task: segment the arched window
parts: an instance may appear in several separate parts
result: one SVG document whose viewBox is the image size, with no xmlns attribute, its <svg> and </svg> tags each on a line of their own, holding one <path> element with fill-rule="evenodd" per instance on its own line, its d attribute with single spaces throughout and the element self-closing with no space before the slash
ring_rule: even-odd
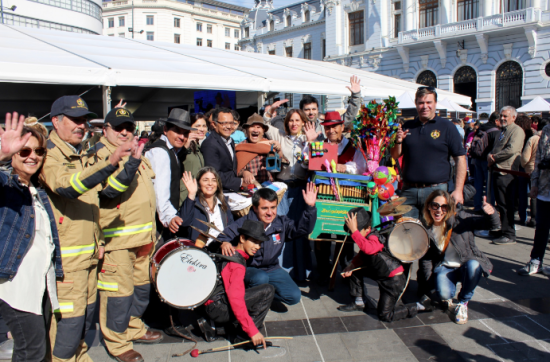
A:
<svg viewBox="0 0 550 362">
<path fill-rule="evenodd" d="M 500 65 L 497 70 L 496 77 L 496 109 L 499 110 L 505 106 L 512 106 L 517 108 L 521 106 L 522 85 L 523 73 L 521 66 L 516 61 L 507 61 Z"/>
<path fill-rule="evenodd" d="M 460 94 L 468 96 L 471 98 L 472 106 L 476 109 L 475 105 L 475 101 L 477 97 L 477 75 L 475 71 L 472 67 L 468 66 L 463 66 L 456 71 L 454 77 L 454 92 Z"/>
<path fill-rule="evenodd" d="M 288 15 L 286 18 L 286 26 L 289 27 L 291 26 L 292 20 L 291 15 Z"/>
<path fill-rule="evenodd" d="M 269 23 L 269 31 L 274 31 L 275 29 L 275 24 L 274 20 L 271 20 Z"/>
<path fill-rule="evenodd" d="M 308 9 L 306 12 L 305 10 L 304 17 L 304 22 L 309 22 L 310 20 L 310 13 Z"/>
<path fill-rule="evenodd" d="M 550 62 L 546 64 L 545 69 L 545 73 L 549 78 L 550 76 Z"/>
<path fill-rule="evenodd" d="M 429 70 L 425 70 L 418 75 L 416 82 L 417 84 L 421 84 L 427 86 L 436 88 L 437 86 L 437 78 L 435 74 L 431 71 Z"/>
</svg>

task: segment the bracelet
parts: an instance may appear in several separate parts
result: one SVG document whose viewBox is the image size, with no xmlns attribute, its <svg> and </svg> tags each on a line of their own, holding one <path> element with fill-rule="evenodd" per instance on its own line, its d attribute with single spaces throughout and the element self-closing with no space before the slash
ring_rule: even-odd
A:
<svg viewBox="0 0 550 362">
<path fill-rule="evenodd" d="M 402 142 L 395 142 L 395 144 L 402 144 L 404 142 L 400 141 Z"/>
</svg>

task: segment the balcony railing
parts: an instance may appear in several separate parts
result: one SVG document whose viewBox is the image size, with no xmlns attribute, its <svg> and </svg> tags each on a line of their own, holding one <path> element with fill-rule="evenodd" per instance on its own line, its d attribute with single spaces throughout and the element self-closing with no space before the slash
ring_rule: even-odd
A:
<svg viewBox="0 0 550 362">
<path fill-rule="evenodd" d="M 457 35 L 472 34 L 480 31 L 519 26 L 522 26 L 529 23 L 535 23 L 542 20 L 541 9 L 530 8 L 520 10 L 462 21 L 458 22 L 411 30 L 399 32 L 398 43 L 404 44 L 422 41 L 427 41 Z"/>
</svg>

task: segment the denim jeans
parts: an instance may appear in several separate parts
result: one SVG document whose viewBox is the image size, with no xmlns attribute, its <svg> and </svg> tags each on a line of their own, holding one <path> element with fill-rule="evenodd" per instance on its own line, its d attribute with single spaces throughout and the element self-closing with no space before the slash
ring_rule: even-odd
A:
<svg viewBox="0 0 550 362">
<path fill-rule="evenodd" d="M 432 192 L 436 190 L 447 190 L 447 184 L 442 184 L 430 187 L 422 188 L 403 188 L 400 197 L 406 197 L 407 199 L 404 204 L 413 206 L 412 210 L 405 214 L 404 216 L 411 217 L 419 219 L 421 216 L 425 201 Z"/>
<path fill-rule="evenodd" d="M 0 300 L 0 313 L 5 321 L 14 340 L 14 349 L 12 359 L 13 362 L 25 361 L 28 362 L 41 361 L 45 360 L 48 342 L 49 340 L 48 335 L 49 325 L 51 318 L 51 305 L 46 292 L 43 302 L 43 315 L 38 315 L 31 313 L 20 311 L 13 308 L 2 300 Z"/>
<path fill-rule="evenodd" d="M 249 267 L 246 269 L 245 280 L 245 284 L 246 288 L 250 288 L 265 284 L 272 284 L 275 288 L 275 295 L 274 299 L 282 302 L 288 305 L 293 305 L 299 303 L 301 298 L 301 291 L 286 271 L 281 268 L 273 269 L 275 270 L 266 271 L 253 267 Z"/>
<path fill-rule="evenodd" d="M 531 254 L 531 259 L 537 259 L 542 263 L 547 245 L 550 232 L 550 202 L 543 201 L 536 198 L 536 206 L 537 210 L 536 221 L 536 228 L 535 232 L 533 248 Z"/>
<path fill-rule="evenodd" d="M 488 178 L 488 164 L 487 160 L 473 159 L 473 165 L 475 169 L 474 184 L 476 191 L 474 198 L 474 210 L 481 210 L 482 206 L 483 197 L 485 193 L 484 188 Z M 491 195 L 487 195 L 487 202 L 494 206 L 494 190 L 495 189 L 491 188 Z"/>
<path fill-rule="evenodd" d="M 445 300 L 452 299 L 456 292 L 456 285 L 459 281 L 462 283 L 462 287 L 458 296 L 458 302 L 467 303 L 472 297 L 482 275 L 482 269 L 478 261 L 474 260 L 469 260 L 457 268 L 451 268 L 441 265 L 434 269 L 434 273 L 436 277 L 436 288 L 441 300 Z"/>
</svg>

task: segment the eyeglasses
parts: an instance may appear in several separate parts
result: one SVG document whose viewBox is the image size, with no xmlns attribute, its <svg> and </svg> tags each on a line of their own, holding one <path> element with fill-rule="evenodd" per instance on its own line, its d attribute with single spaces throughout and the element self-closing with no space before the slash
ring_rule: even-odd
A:
<svg viewBox="0 0 550 362">
<path fill-rule="evenodd" d="M 127 131 L 132 133 L 135 131 L 136 127 L 134 124 L 128 123 L 127 122 L 115 127 L 114 127 L 108 124 L 105 126 L 112 128 L 115 132 L 119 133 L 123 131 L 123 130 L 127 130 Z"/>
<path fill-rule="evenodd" d="M 430 205 L 431 210 L 436 211 L 437 211 L 440 207 L 443 212 L 447 212 L 449 208 L 448 204 L 445 204 L 441 205 L 435 202 L 431 202 Z"/>
<path fill-rule="evenodd" d="M 436 88 L 429 86 L 423 86 L 425 87 L 420 87 L 416 90 L 426 90 L 434 92 L 436 91 Z"/>
<path fill-rule="evenodd" d="M 223 127 L 234 127 L 235 125 L 235 123 L 233 122 L 216 122 Z"/>
<path fill-rule="evenodd" d="M 21 157 L 25 158 L 30 156 L 32 154 L 33 150 L 35 154 L 39 157 L 43 157 L 46 153 L 46 148 L 42 147 L 35 148 L 23 147 L 18 153 Z"/>
</svg>

